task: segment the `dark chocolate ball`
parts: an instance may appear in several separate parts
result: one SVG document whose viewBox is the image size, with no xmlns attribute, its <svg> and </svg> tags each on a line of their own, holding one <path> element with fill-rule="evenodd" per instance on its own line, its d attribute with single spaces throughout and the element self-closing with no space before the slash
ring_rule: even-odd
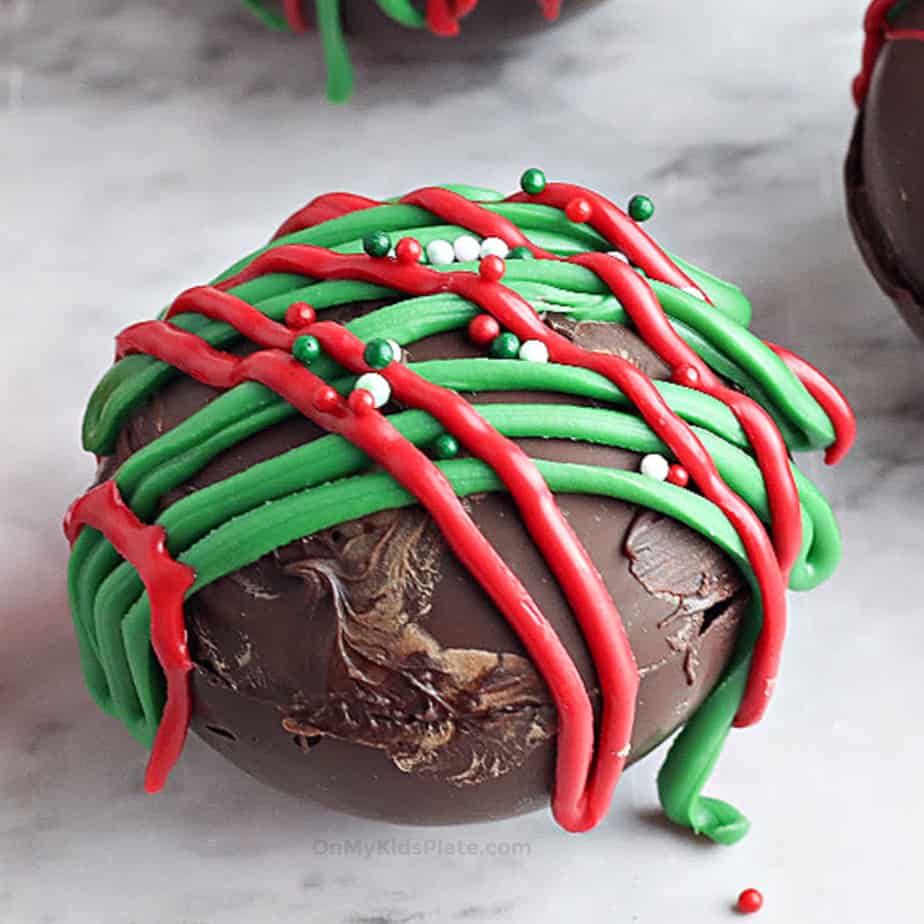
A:
<svg viewBox="0 0 924 924">
<path fill-rule="evenodd" d="M 548 690 L 522 645 L 495 606 L 453 555 L 423 507 L 380 512 L 299 540 L 204 588 L 187 601 L 186 616 L 193 659 L 194 731 L 244 771 L 272 786 L 350 813 L 405 823 L 440 824 L 497 819 L 545 807 L 553 785 L 557 715 Z M 749 592 L 731 560 L 698 533 L 642 507 L 602 497 L 562 494 L 557 501 L 601 573 L 623 617 L 641 675 L 630 763 L 657 746 L 691 715 L 721 676 L 732 651 Z M 576 620 L 507 494 L 475 496 L 465 501 L 476 524 L 515 572 L 551 622 L 579 669 L 596 709 L 601 704 L 593 664 Z M 212 401 L 217 392 L 184 376 L 161 390 L 122 429 L 114 465 Z M 162 504 L 324 435 L 309 420 L 298 416 L 265 430 L 219 456 Z M 657 379 L 669 372 L 654 353 L 626 326 L 547 315 L 546 321 L 584 347 L 622 354 Z M 637 470 L 640 458 L 633 453 L 579 441 L 520 439 L 529 456 Z M 404 361 L 481 355 L 462 331 L 419 340 L 405 353 Z M 473 403 L 576 401 L 553 393 L 468 394 Z M 330 310 L 326 316 L 342 322 L 384 304 L 376 301 Z"/>
<path fill-rule="evenodd" d="M 896 39 L 886 41 L 873 70 L 869 89 L 859 111 L 846 165 L 846 183 L 850 221 L 863 256 L 882 289 L 889 296 L 918 335 L 924 338 L 924 39 Z M 897 6 L 889 27 L 902 30 L 924 30 L 924 0 L 914 0 Z"/>
</svg>

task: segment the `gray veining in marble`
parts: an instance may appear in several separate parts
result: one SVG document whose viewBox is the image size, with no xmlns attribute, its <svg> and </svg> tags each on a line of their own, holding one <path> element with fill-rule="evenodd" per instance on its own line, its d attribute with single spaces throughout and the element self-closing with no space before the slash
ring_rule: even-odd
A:
<svg viewBox="0 0 924 924">
<path fill-rule="evenodd" d="M 357 47 L 358 97 L 352 108 L 333 109 L 322 103 L 316 45 L 264 32 L 230 0 L 86 0 L 76 3 L 0 0 L 0 251 L 4 258 L 0 408 L 2 635 L 0 650 L 0 922 L 15 924 L 224 924 L 306 921 L 358 924 L 421 922 L 722 922 L 738 889 L 754 884 L 766 892 L 762 922 L 906 922 L 915 917 L 924 816 L 918 783 L 924 751 L 917 711 L 924 668 L 924 538 L 924 393 L 922 354 L 860 265 L 843 219 L 840 167 L 852 115 L 847 85 L 857 63 L 862 0 L 753 4 L 732 0 L 613 0 L 578 21 L 541 34 L 509 56 L 424 66 L 384 61 Z M 340 187 L 382 195 L 449 178 L 512 189 L 523 166 L 534 164 L 622 199 L 643 189 L 659 204 L 654 229 L 669 248 L 743 285 L 754 300 L 758 331 L 798 349 L 841 382 L 861 413 L 861 437 L 854 456 L 835 474 L 813 459 L 806 467 L 833 499 L 844 529 L 846 556 L 837 579 L 811 595 L 793 598 L 791 634 L 776 702 L 761 728 L 734 734 L 709 789 L 745 807 L 755 825 L 737 848 L 717 848 L 677 833 L 657 821 L 653 758 L 627 774 L 607 822 L 589 836 L 569 837 L 544 813 L 492 827 L 416 831 L 345 818 L 262 790 L 193 739 L 166 792 L 152 799 L 140 791 L 145 756 L 118 724 L 96 712 L 83 688 L 66 608 L 60 514 L 91 477 L 92 463 L 78 448 L 78 424 L 86 396 L 110 357 L 113 334 L 261 241 L 287 212 L 317 192 Z"/>
</svg>

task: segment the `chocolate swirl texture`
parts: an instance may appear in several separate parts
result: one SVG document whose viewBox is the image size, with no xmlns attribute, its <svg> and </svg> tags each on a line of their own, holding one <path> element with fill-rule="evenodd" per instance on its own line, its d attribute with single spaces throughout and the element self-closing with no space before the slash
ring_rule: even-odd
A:
<svg viewBox="0 0 924 924">
<path fill-rule="evenodd" d="M 785 626 L 784 586 L 806 591 L 831 575 L 839 556 L 839 535 L 828 503 L 790 460 L 790 452 L 824 448 L 829 463 L 844 457 L 854 437 L 854 418 L 839 391 L 804 360 L 747 332 L 751 308 L 739 290 L 665 253 L 641 228 L 651 202 L 635 196 L 627 214 L 601 195 L 527 171 L 513 197 L 465 186 L 428 187 L 384 203 L 342 192 L 318 197 L 290 218 L 272 241 L 205 286 L 182 293 L 159 320 L 132 325 L 118 337 L 118 360 L 93 393 L 84 423 L 84 446 L 102 458 L 99 482 L 68 514 L 70 598 L 87 683 L 97 702 L 153 749 L 147 784 L 160 789 L 180 749 L 191 714 L 255 710 L 260 690 L 274 686 L 253 650 L 264 627 L 228 625 L 228 577 L 270 599 L 299 586 L 308 612 L 329 609 L 327 652 L 311 667 L 327 681 L 317 690 L 290 684 L 278 725 L 309 753 L 345 739 L 355 751 L 382 753 L 404 778 L 432 776 L 472 790 L 514 778 L 535 752 L 554 752 L 553 814 L 567 830 L 587 830 L 603 817 L 622 769 L 686 721 L 658 777 L 662 803 L 671 819 L 726 844 L 743 836 L 748 824 L 735 808 L 700 794 L 730 726 L 759 720 L 775 681 Z M 629 611 L 615 605 L 630 585 L 665 607 L 660 621 L 696 690 L 668 726 L 635 706 L 652 666 L 634 657 L 641 644 Z M 450 577 L 500 626 L 509 637 L 480 646 L 438 617 Z M 616 593 L 610 567 L 598 570 L 605 543 L 584 535 L 583 498 L 623 536 L 626 582 Z M 545 590 L 525 577 L 526 555 L 544 567 L 573 626 L 553 615 Z M 714 619 L 735 635 L 723 655 L 707 630 Z M 533 806 L 528 792 L 515 809 L 501 799 L 491 818 Z M 503 540 L 492 541 L 504 516 L 519 523 Z M 701 644 L 709 669 L 696 673 Z"/>
</svg>

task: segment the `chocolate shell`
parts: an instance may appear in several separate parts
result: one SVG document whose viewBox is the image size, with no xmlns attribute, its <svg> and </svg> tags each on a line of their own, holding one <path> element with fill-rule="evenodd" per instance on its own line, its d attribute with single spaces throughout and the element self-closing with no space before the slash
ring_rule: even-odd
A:
<svg viewBox="0 0 924 924">
<path fill-rule="evenodd" d="M 864 259 L 884 292 L 891 298 L 907 322 L 919 336 L 924 337 L 924 39 L 897 39 L 886 41 L 873 68 L 869 90 L 859 110 L 846 164 L 845 176 L 850 223 Z M 924 30 L 924 2 L 916 1 L 898 5 L 889 20 L 891 28 L 903 30 Z"/>
<path fill-rule="evenodd" d="M 498 819 L 545 807 L 553 785 L 557 719 L 548 691 L 513 630 L 453 554 L 425 511 L 418 506 L 366 516 L 288 545 L 202 589 L 186 603 L 186 616 L 194 662 L 192 729 L 230 761 L 268 785 L 350 813 L 404 823 L 443 824 Z M 629 503 L 584 495 L 560 495 L 560 506 L 597 565 L 623 617 L 642 677 L 629 762 L 642 758 L 689 718 L 717 682 L 729 660 L 750 594 L 736 568 L 721 551 L 684 525 Z M 600 702 L 593 666 L 578 624 L 507 494 L 471 497 L 468 508 L 476 524 L 523 581 L 575 660 L 596 709 Z M 219 456 L 162 503 L 204 487 L 324 434 L 301 416 L 269 428 Z M 165 388 L 125 426 L 113 463 L 118 463 L 213 400 L 217 392 L 184 377 Z M 621 325 L 588 321 L 575 323 L 549 314 L 547 320 L 582 346 L 626 356 L 654 378 L 666 378 L 667 368 L 635 334 Z M 638 470 L 638 454 L 578 441 L 526 439 L 518 441 L 531 457 Z M 426 338 L 406 351 L 405 362 L 479 355 L 461 332 Z M 498 400 L 548 404 L 564 400 L 554 393 L 506 393 L 469 395 L 476 405 Z M 327 315 L 345 322 L 382 302 L 342 308 Z"/>
</svg>

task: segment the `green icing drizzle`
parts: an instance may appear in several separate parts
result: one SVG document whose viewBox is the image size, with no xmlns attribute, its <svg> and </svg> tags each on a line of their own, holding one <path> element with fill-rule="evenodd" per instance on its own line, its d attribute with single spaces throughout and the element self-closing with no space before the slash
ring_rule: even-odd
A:
<svg viewBox="0 0 924 924">
<path fill-rule="evenodd" d="M 322 43 L 328 74 L 327 93 L 331 102 L 342 103 L 348 100 L 352 94 L 353 84 L 353 73 L 340 19 L 339 0 L 315 0 L 317 15 L 317 24 Z"/>
<path fill-rule="evenodd" d="M 380 9 L 394 20 L 399 23 L 410 28 L 424 28 L 426 24 L 426 17 L 414 5 L 410 0 L 377 0 Z"/>
<path fill-rule="evenodd" d="M 284 16 L 269 9 L 262 0 L 243 0 L 244 5 L 267 27 L 278 31 L 290 31 L 289 25 Z"/>
<path fill-rule="evenodd" d="M 775 354 L 741 326 L 750 313 L 747 301 L 738 289 L 686 265 L 682 266 L 715 302 L 714 308 L 675 288 L 651 281 L 663 307 L 690 345 L 717 371 L 738 384 L 770 410 L 794 451 L 829 445 L 834 433 L 827 416 Z M 428 212 L 413 206 L 386 205 L 353 213 L 279 239 L 232 265 L 216 282 L 237 273 L 263 252 L 283 244 L 298 243 L 326 247 L 339 252 L 361 252 L 363 236 L 380 229 L 417 237 L 425 247 L 432 239 L 457 237 L 468 229 L 442 224 Z M 84 424 L 84 446 L 97 453 L 109 452 L 121 422 L 146 396 L 161 387 L 175 372 L 156 359 L 129 356 L 111 369 L 93 395 Z M 504 283 L 536 303 L 537 310 L 554 306 L 555 310 L 577 309 L 589 307 L 586 296 L 598 296 L 596 307 L 618 305 L 596 274 L 576 265 L 543 261 L 510 261 Z M 396 293 L 379 286 L 355 282 L 325 282 L 312 284 L 298 275 L 271 274 L 236 287 L 232 292 L 278 321 L 293 300 L 305 300 L 319 309 L 362 299 L 395 297 Z M 486 208 L 511 220 L 538 243 L 563 256 L 585 250 L 609 250 L 608 244 L 594 231 L 569 222 L 559 210 L 543 206 L 489 203 Z M 227 325 L 194 316 L 183 316 L 174 321 L 179 327 L 194 332 L 214 346 L 225 347 L 238 339 L 238 333 Z M 608 320 L 624 321 L 624 315 L 611 311 Z M 537 285 L 550 287 L 542 293 L 530 287 Z M 744 358 L 747 368 L 737 365 Z"/>
</svg>

